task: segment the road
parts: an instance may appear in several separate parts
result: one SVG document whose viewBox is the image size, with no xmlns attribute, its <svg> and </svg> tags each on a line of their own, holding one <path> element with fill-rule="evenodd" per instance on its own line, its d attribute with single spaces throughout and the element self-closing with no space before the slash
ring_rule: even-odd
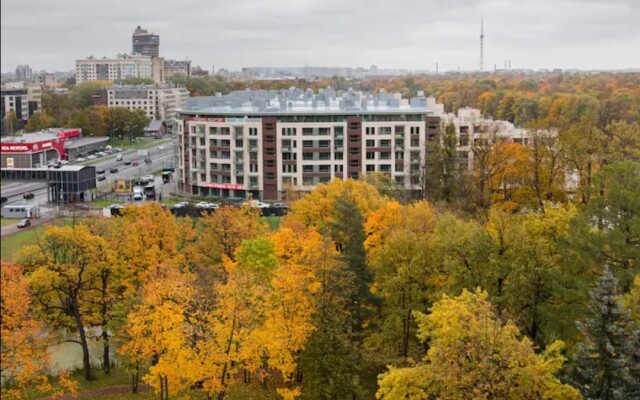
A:
<svg viewBox="0 0 640 400">
<path fill-rule="evenodd" d="M 125 154 L 122 161 L 116 161 L 113 157 L 105 160 L 94 165 L 97 170 L 105 170 L 105 173 L 96 176 L 105 176 L 106 180 L 96 182 L 98 189 L 106 190 L 111 187 L 112 182 L 116 179 L 126 179 L 137 178 L 155 171 L 162 169 L 164 163 L 173 162 L 173 146 L 169 143 L 164 143 L 159 146 L 164 148 L 161 150 L 157 148 L 149 149 L 149 156 L 153 162 L 150 164 L 143 163 L 145 156 L 138 155 L 136 150 L 129 154 Z M 2 187 L 2 195 L 9 200 L 2 205 L 14 204 L 29 205 L 41 204 L 41 212 L 44 216 L 48 212 L 48 208 L 42 206 L 48 202 L 46 186 L 45 182 L 13 181 L 6 181 Z M 34 199 L 29 200 L 23 199 L 23 193 L 30 192 L 34 194 Z M 124 163 L 138 159 L 139 166 L 127 165 Z M 118 173 L 110 173 L 109 169 L 117 166 Z"/>
</svg>

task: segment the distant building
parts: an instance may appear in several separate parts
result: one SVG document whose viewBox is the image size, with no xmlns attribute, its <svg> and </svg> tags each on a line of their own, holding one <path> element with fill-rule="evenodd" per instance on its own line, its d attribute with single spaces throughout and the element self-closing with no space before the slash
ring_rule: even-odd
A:
<svg viewBox="0 0 640 400">
<path fill-rule="evenodd" d="M 162 83 L 161 76 L 154 76 L 154 60 L 149 56 L 134 54 L 120 54 L 113 58 L 105 58 L 100 59 L 92 57 L 86 59 L 76 60 L 76 83 L 80 83 L 88 81 L 111 81 L 113 82 L 129 78 L 153 78 L 157 83 Z"/>
<path fill-rule="evenodd" d="M 165 78 L 168 78 L 172 76 L 182 75 L 185 76 L 191 76 L 191 61 L 185 60 L 184 61 L 178 60 L 164 60 L 164 66 Z"/>
<path fill-rule="evenodd" d="M 153 57 L 159 57 L 159 52 L 160 36 L 149 32 L 145 29 L 141 29 L 139 25 L 135 30 L 132 36 L 132 53 L 137 54 Z"/>
<path fill-rule="evenodd" d="M 28 81 L 32 79 L 33 75 L 32 68 L 28 65 L 19 65 L 16 67 L 15 74 L 16 80 L 21 81 Z"/>
<path fill-rule="evenodd" d="M 123 107 L 133 110 L 140 109 L 144 111 L 147 116 L 153 119 L 167 120 L 171 120 L 175 118 L 177 109 L 184 107 L 189 96 L 187 88 L 164 84 L 166 85 L 116 85 L 109 87 L 106 91 L 106 103 L 108 107 Z"/>
<path fill-rule="evenodd" d="M 195 66 L 191 71 L 191 75 L 194 76 L 208 76 L 209 74 L 209 72 L 208 71 L 203 69 L 199 66 Z"/>
<path fill-rule="evenodd" d="M 46 88 L 54 88 L 58 87 L 58 80 L 55 74 L 45 73 L 41 73 L 36 76 L 36 82 Z"/>
<path fill-rule="evenodd" d="M 15 112 L 19 125 L 13 128 L 14 132 L 24 127 L 30 117 L 36 112 L 42 110 L 42 90 L 40 85 L 26 85 L 3 86 L 0 90 L 0 118 L 2 123 L 0 126 L 3 133 L 9 133 L 4 131 L 4 120 L 6 115 L 11 111 Z"/>
</svg>

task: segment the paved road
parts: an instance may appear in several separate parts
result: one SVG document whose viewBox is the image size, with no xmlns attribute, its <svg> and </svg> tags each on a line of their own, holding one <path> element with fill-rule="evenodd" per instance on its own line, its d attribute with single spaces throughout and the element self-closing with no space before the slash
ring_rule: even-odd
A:
<svg viewBox="0 0 640 400">
<path fill-rule="evenodd" d="M 54 220 L 54 213 L 50 213 L 39 218 L 35 219 L 31 219 L 31 226 L 26 228 L 17 228 L 17 224 L 22 219 L 15 219 L 15 223 L 1 227 L 0 237 L 4 238 L 4 237 L 15 234 L 17 233 L 34 229 L 38 226 L 43 224 L 50 223 Z"/>
</svg>

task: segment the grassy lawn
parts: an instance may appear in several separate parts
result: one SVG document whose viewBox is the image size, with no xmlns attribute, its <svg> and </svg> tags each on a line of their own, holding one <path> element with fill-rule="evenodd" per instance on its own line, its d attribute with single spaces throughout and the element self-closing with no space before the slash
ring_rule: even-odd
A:
<svg viewBox="0 0 640 400">
<path fill-rule="evenodd" d="M 277 230 L 282 221 L 283 217 L 277 216 L 269 216 L 267 217 L 262 217 L 273 231 Z"/>
<path fill-rule="evenodd" d="M 21 220 L 19 219 L 8 219 L 2 218 L 1 220 L 0 218 L 1 225 L 2 227 L 10 225 L 16 224 Z"/>
<path fill-rule="evenodd" d="M 95 200 L 89 203 L 92 207 L 97 208 L 103 208 L 108 206 L 112 204 L 124 204 L 124 201 L 105 199 L 101 199 L 99 200 Z"/>
<path fill-rule="evenodd" d="M 39 235 L 43 234 L 47 225 L 45 224 L 32 229 L 24 231 L 2 238 L 0 245 L 1 259 L 4 261 L 14 261 L 17 254 L 20 249 L 25 246 L 30 245 L 35 243 Z"/>
</svg>

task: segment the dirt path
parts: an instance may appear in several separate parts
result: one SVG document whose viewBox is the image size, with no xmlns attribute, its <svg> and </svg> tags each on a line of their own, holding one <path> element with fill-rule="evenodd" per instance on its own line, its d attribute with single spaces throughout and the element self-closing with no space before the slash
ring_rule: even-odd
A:
<svg viewBox="0 0 640 400">
<path fill-rule="evenodd" d="M 72 400 L 89 399 L 98 398 L 104 396 L 122 393 L 130 393 L 131 389 L 131 385 L 122 385 L 120 386 L 116 386 L 97 389 L 95 390 L 79 392 L 75 394 L 69 394 L 56 398 L 56 400 Z M 150 385 L 143 383 L 138 383 L 138 392 L 142 392 L 150 390 Z M 53 400 L 53 397 L 44 397 L 37 400 Z"/>
</svg>

